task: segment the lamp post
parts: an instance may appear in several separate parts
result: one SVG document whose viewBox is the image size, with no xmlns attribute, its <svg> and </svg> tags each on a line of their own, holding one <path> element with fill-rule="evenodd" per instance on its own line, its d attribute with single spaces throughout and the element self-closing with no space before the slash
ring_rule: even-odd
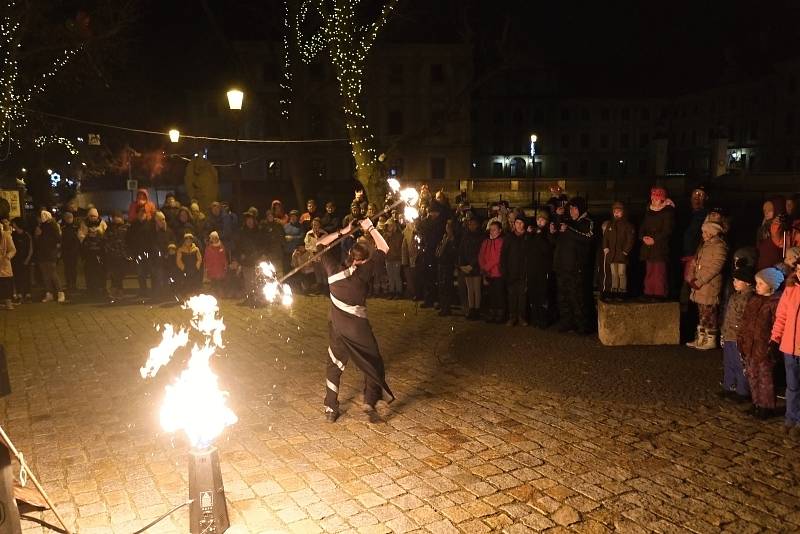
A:
<svg viewBox="0 0 800 534">
<path fill-rule="evenodd" d="M 536 196 L 536 175 L 537 173 L 535 157 L 536 151 L 535 143 L 536 143 L 539 137 L 535 134 L 530 134 L 530 146 L 531 166 L 532 188 L 532 203 L 534 210 L 538 208 L 538 204 Z"/>
<path fill-rule="evenodd" d="M 237 209 L 242 210 L 242 177 L 241 158 L 239 142 L 239 138 L 241 126 L 241 113 L 243 102 L 244 94 L 241 90 L 233 88 L 229 90 L 226 94 L 230 110 L 235 114 L 236 126 L 235 152 L 236 158 L 236 173 L 234 179 L 234 195 L 236 199 Z"/>
<path fill-rule="evenodd" d="M 173 128 L 169 130 L 168 135 L 171 142 L 172 143 L 178 143 L 180 139 L 180 134 L 179 130 Z"/>
</svg>

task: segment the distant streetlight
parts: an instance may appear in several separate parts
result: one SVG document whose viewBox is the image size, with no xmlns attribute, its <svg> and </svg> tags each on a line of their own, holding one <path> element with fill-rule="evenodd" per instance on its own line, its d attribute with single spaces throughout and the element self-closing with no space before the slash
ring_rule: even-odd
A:
<svg viewBox="0 0 800 534">
<path fill-rule="evenodd" d="M 227 95 L 228 102 L 230 110 L 241 110 L 243 102 L 244 94 L 241 90 L 235 89 L 231 89 L 226 93 Z"/>
<path fill-rule="evenodd" d="M 532 188 L 532 202 L 534 209 L 538 208 L 538 198 L 536 194 L 536 176 L 537 172 L 535 154 L 536 156 L 536 149 L 535 145 L 539 137 L 535 134 L 530 134 L 530 148 L 531 166 Z"/>
<path fill-rule="evenodd" d="M 170 141 L 173 143 L 178 143 L 180 138 L 180 134 L 179 130 L 175 129 L 170 129 L 168 133 Z"/>
</svg>

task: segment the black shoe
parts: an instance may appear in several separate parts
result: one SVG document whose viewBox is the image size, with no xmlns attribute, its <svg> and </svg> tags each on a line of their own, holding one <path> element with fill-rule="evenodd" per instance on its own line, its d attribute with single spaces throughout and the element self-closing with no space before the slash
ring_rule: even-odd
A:
<svg viewBox="0 0 800 534">
<path fill-rule="evenodd" d="M 338 410 L 335 410 L 331 411 L 326 411 L 325 416 L 327 422 L 330 423 L 335 423 L 338 418 L 340 414 L 339 414 Z"/>
<path fill-rule="evenodd" d="M 369 423 L 374 424 L 379 424 L 384 422 L 383 418 L 380 416 L 374 407 L 368 407 L 370 408 L 365 408 L 365 412 L 367 415 Z"/>
<path fill-rule="evenodd" d="M 735 393 L 729 390 L 722 389 L 716 392 L 717 397 L 718 397 L 725 400 L 733 400 L 736 395 Z"/>
</svg>

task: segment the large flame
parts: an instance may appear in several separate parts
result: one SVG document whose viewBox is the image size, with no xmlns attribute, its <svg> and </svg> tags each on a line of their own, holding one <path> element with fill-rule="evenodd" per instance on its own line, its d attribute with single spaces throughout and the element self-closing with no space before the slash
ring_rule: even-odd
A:
<svg viewBox="0 0 800 534">
<path fill-rule="evenodd" d="M 214 354 L 216 348 L 223 346 L 222 336 L 225 326 L 218 314 L 219 309 L 216 299 L 209 295 L 195 295 L 182 306 L 192 311 L 191 327 L 203 336 L 203 346 L 193 345 L 187 367 L 173 384 L 166 387 L 166 393 L 160 416 L 161 425 L 167 433 L 183 430 L 193 448 L 200 449 L 209 446 L 224 429 L 237 421 L 237 417 L 227 405 L 228 393 L 219 389 L 217 376 L 210 369 L 210 359 Z M 165 325 L 161 344 L 150 351 L 148 361 L 141 371 L 143 377 L 154 376 L 169 360 L 176 350 L 188 343 L 188 332 L 182 328 L 175 334 L 173 325 Z"/>
<path fill-rule="evenodd" d="M 263 261 L 259 265 L 259 276 L 264 280 L 264 284 L 262 288 L 262 292 L 264 297 L 267 302 L 272 303 L 279 299 L 284 306 L 291 306 L 293 302 L 293 296 L 291 288 L 288 284 L 282 284 L 278 281 L 276 271 L 272 263 Z"/>
</svg>

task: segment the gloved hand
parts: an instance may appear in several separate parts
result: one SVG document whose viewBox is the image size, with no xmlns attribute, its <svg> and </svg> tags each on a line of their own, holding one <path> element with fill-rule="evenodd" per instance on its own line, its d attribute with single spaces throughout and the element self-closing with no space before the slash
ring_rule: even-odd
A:
<svg viewBox="0 0 800 534">
<path fill-rule="evenodd" d="M 775 341 L 770 341 L 768 345 L 767 354 L 768 357 L 772 362 L 777 363 L 783 359 L 783 355 L 779 347 L 779 343 Z"/>
</svg>

